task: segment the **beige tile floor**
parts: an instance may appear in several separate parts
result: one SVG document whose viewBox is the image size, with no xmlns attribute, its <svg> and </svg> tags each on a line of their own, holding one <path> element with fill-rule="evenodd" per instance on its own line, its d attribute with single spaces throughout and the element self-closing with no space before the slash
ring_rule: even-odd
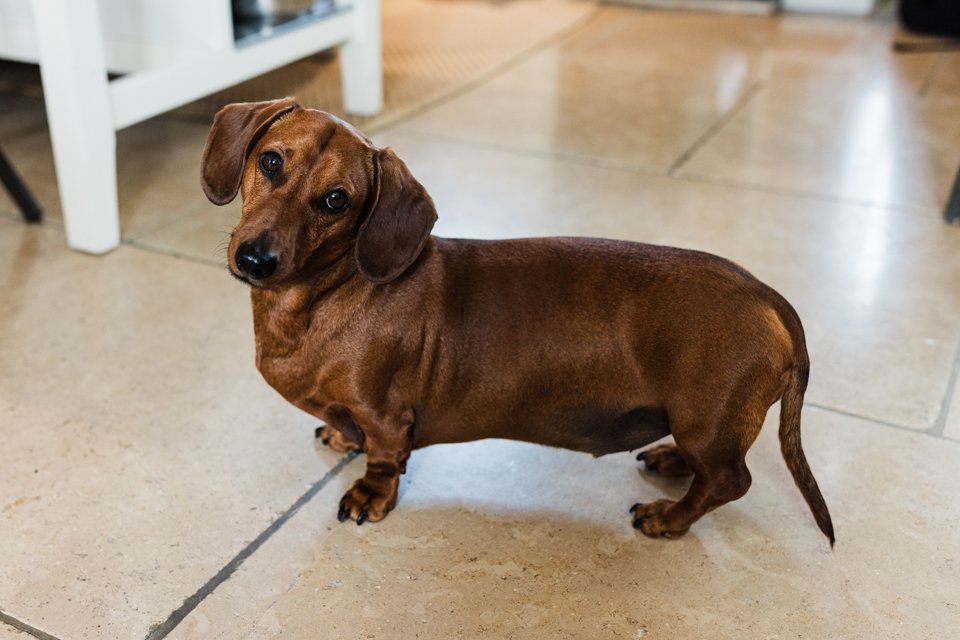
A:
<svg viewBox="0 0 960 640">
<path fill-rule="evenodd" d="M 0 95 L 0 139 L 51 214 L 42 228 L 21 225 L 9 200 L 0 202 L 0 638 L 176 638 L 947 638 L 960 626 L 960 231 L 938 218 L 960 158 L 960 53 L 895 56 L 888 47 L 898 32 L 888 19 L 722 17 L 603 7 L 575 31 L 470 91 L 374 135 L 397 150 L 438 201 L 440 235 L 488 237 L 560 234 L 600 235 L 699 248 L 734 258 L 793 300 L 805 323 L 814 368 L 804 416 L 805 447 L 837 525 L 838 545 L 830 552 L 778 457 L 774 412 L 748 460 L 755 480 L 748 496 L 707 516 L 681 541 L 649 541 L 631 530 L 626 510 L 634 501 L 682 493 L 683 486 L 640 473 L 629 453 L 599 458 L 504 441 L 438 446 L 413 454 L 397 511 L 380 524 L 358 527 L 336 522 L 336 501 L 364 466 L 313 445 L 314 420 L 289 407 L 261 381 L 254 366 L 247 293 L 222 270 L 222 242 L 239 209 L 206 204 L 195 181 L 206 125 L 167 116 L 120 133 L 118 158 L 124 246 L 101 259 L 66 251 L 42 105 L 35 99 Z"/>
</svg>

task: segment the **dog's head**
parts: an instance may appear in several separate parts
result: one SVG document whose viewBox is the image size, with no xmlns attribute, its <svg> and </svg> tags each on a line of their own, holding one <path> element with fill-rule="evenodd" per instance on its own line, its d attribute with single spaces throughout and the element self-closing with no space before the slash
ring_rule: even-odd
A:
<svg viewBox="0 0 960 640">
<path fill-rule="evenodd" d="M 301 108 L 292 98 L 275 101 L 227 105 L 216 115 L 203 152 L 200 181 L 207 197 L 218 206 L 231 202 L 240 190 L 243 202 L 241 219 L 232 234 L 227 256 L 230 273 L 254 286 L 264 288 L 311 278 L 348 260 L 365 279 L 381 284 L 397 278 L 417 259 L 438 216 L 430 197 L 392 150 L 378 148 L 350 125 L 325 112 Z"/>
</svg>

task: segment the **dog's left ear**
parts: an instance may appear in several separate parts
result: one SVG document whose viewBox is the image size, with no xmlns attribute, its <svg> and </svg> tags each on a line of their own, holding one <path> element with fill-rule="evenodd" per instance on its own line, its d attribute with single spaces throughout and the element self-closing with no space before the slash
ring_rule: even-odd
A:
<svg viewBox="0 0 960 640">
<path fill-rule="evenodd" d="M 299 106 L 293 98 L 288 97 L 280 100 L 250 103 L 239 103 L 227 105 L 216 114 L 204 148 L 201 163 L 201 185 L 209 200 L 218 205 L 227 204 L 234 199 L 239 189 L 244 163 L 251 149 L 274 121 Z"/>
<path fill-rule="evenodd" d="M 355 248 L 355 256 L 360 274 L 367 280 L 377 283 L 389 282 L 399 276 L 416 260 L 426 243 L 437 217 L 435 206 L 426 190 L 412 175 L 407 167 L 391 149 L 387 148 L 376 151 L 376 192 L 372 206 L 358 232 Z"/>
</svg>

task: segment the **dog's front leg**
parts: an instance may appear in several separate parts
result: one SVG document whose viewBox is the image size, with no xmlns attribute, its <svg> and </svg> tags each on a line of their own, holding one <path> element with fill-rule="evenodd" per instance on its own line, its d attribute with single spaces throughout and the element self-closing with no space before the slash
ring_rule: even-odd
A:
<svg viewBox="0 0 960 640">
<path fill-rule="evenodd" d="M 400 475 L 405 472 L 406 466 L 412 447 L 413 409 L 407 409 L 395 415 L 374 414 L 366 415 L 353 414 L 363 432 L 363 450 L 367 458 L 366 472 L 341 499 L 338 518 L 342 522 L 348 519 L 355 520 L 359 525 L 368 520 L 374 522 L 382 520 L 397 502 Z"/>
</svg>

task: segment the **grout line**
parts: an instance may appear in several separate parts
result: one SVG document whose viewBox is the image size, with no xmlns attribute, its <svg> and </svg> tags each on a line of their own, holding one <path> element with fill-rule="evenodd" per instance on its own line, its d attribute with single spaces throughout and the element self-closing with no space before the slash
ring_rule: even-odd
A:
<svg viewBox="0 0 960 640">
<path fill-rule="evenodd" d="M 922 99 L 928 97 L 930 90 L 940 73 L 941 68 L 946 62 L 946 53 L 940 53 L 937 57 L 930 71 L 927 75 L 918 91 L 918 97 Z"/>
<path fill-rule="evenodd" d="M 949 376 L 945 393 L 938 416 L 931 427 L 927 430 L 926 434 L 938 437 L 944 437 L 947 419 L 950 412 L 953 393 L 957 386 L 960 375 L 960 345 L 958 345 Z"/>
<path fill-rule="evenodd" d="M 346 455 L 318 481 L 315 483 L 278 518 L 222 568 L 196 592 L 184 600 L 182 605 L 170 614 L 166 620 L 151 627 L 144 640 L 159 640 L 165 637 L 181 622 L 208 596 L 221 584 L 230 578 L 237 569 L 308 502 L 318 493 L 354 459 L 359 455 L 356 451 Z"/>
<path fill-rule="evenodd" d="M 0 622 L 10 626 L 19 631 L 32 636 L 41 640 L 59 640 L 58 638 L 17 619 L 0 610 Z"/>
<path fill-rule="evenodd" d="M 676 180 L 712 184 L 727 187 L 774 194 L 805 198 L 828 203 L 880 209 L 902 214 L 916 216 L 922 218 L 940 220 L 941 216 L 934 208 L 918 205 L 878 202 L 805 190 L 765 185 L 749 182 L 743 182 L 693 173 L 684 173 L 670 176 Z"/>
<path fill-rule="evenodd" d="M 945 440 L 950 440 L 941 434 L 934 433 L 929 429 L 926 430 L 913 428 L 900 424 L 886 421 L 857 413 L 813 402 L 805 402 L 804 406 L 835 414 L 854 418 L 888 428 L 911 433 L 918 435 L 923 435 Z"/>
<path fill-rule="evenodd" d="M 121 239 L 121 245 L 158 255 L 186 261 L 205 266 L 221 269 L 225 269 L 226 265 L 218 260 L 213 258 L 203 258 L 178 251 L 170 249 L 165 249 L 143 243 L 135 238 Z"/>
<path fill-rule="evenodd" d="M 418 105 L 365 128 L 364 133 L 372 135 L 408 121 L 474 90 L 517 66 L 536 55 L 574 36 L 587 27 L 607 10 L 604 6 L 599 5 L 570 25 L 548 36 L 470 80 Z"/>
<path fill-rule="evenodd" d="M 933 209 L 916 205 L 875 202 L 823 193 L 737 181 L 691 173 L 669 175 L 666 169 L 659 169 L 653 166 L 578 154 L 509 146 L 500 143 L 474 140 L 445 133 L 430 132 L 414 127 L 406 127 L 389 132 L 393 134 L 410 136 L 446 144 L 503 153 L 508 155 L 541 159 L 608 170 L 703 184 L 708 184 L 734 189 L 814 200 L 820 202 L 884 210 L 925 219 L 940 219 L 940 214 Z"/>
<path fill-rule="evenodd" d="M 758 80 L 749 87 L 726 113 L 722 115 L 702 134 L 693 142 L 691 146 L 678 157 L 669 167 L 667 173 L 672 176 L 698 151 L 742 110 L 759 92 L 765 88 L 763 81 Z"/>
<path fill-rule="evenodd" d="M 23 220 L 23 216 L 20 214 L 11 210 L 8 210 L 4 208 L 0 208 L 0 218 L 9 220 L 14 221 Z"/>
<path fill-rule="evenodd" d="M 497 152 L 509 155 L 561 162 L 583 166 L 621 172 L 642 174 L 647 176 L 664 178 L 669 177 L 663 166 L 648 165 L 608 158 L 561 151 L 549 151 L 526 147 L 514 147 L 496 142 L 474 140 L 447 133 L 436 133 L 414 127 L 407 127 L 390 132 L 390 134 L 416 137 L 435 142 L 481 150 Z"/>
</svg>

